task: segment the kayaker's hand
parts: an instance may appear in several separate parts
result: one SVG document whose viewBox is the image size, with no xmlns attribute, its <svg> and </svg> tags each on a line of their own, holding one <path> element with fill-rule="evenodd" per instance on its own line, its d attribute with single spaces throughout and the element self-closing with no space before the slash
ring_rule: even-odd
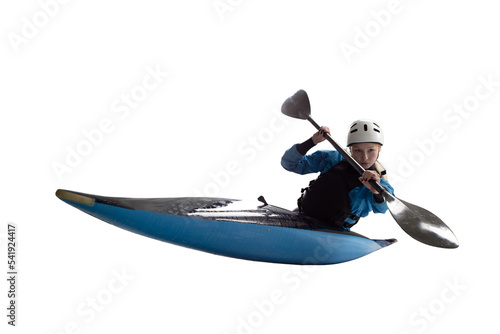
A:
<svg viewBox="0 0 500 334">
<path fill-rule="evenodd" d="M 380 175 L 376 172 L 371 170 L 367 170 L 363 173 L 362 177 L 359 178 L 360 182 L 369 189 L 375 194 L 379 194 L 379 192 L 374 189 L 368 181 L 372 179 L 380 183 Z"/>
<path fill-rule="evenodd" d="M 325 126 L 322 126 L 319 131 L 315 133 L 312 137 L 312 139 L 315 145 L 325 140 L 326 139 L 323 134 L 326 133 L 330 135 L 331 135 L 330 132 L 329 128 Z"/>
</svg>

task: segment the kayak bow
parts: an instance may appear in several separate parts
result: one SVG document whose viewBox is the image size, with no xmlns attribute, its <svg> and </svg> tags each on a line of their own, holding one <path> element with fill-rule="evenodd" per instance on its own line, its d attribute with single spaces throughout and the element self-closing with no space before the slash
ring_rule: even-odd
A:
<svg viewBox="0 0 500 334">
<path fill-rule="evenodd" d="M 57 190 L 56 196 L 68 204 L 108 223 L 132 232 L 169 243 L 211 253 L 235 258 L 267 262 L 293 264 L 336 264 L 359 258 L 394 243 L 396 239 L 380 240 L 372 240 L 354 232 L 337 230 L 323 225 L 315 219 L 284 209 L 264 203 L 221 198 L 196 197 L 136 199 L 98 196 L 65 190 Z"/>
</svg>

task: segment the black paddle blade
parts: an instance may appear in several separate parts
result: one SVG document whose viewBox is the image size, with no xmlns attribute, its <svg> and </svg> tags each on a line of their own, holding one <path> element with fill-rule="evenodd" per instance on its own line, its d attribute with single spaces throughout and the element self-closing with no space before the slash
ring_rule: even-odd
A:
<svg viewBox="0 0 500 334">
<path fill-rule="evenodd" d="M 405 232 L 416 240 L 428 245 L 443 248 L 457 248 L 459 245 L 457 238 L 448 226 L 438 217 L 429 211 L 413 204 L 406 202 L 395 197 L 388 192 L 384 192 L 383 194 L 389 210 L 396 221 Z"/>
<path fill-rule="evenodd" d="M 299 90 L 292 96 L 287 99 L 283 104 L 281 109 L 282 113 L 286 115 L 294 118 L 303 119 L 308 119 L 311 113 L 311 109 L 309 99 L 307 93 L 303 90 Z"/>
</svg>

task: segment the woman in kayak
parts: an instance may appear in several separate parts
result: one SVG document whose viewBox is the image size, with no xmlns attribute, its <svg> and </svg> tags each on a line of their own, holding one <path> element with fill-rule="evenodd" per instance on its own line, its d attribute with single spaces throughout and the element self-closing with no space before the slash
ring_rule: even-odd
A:
<svg viewBox="0 0 500 334">
<path fill-rule="evenodd" d="M 300 174 L 316 173 L 320 171 L 319 177 L 310 182 L 309 186 L 302 190 L 302 194 L 298 201 L 299 211 L 304 214 L 317 219 L 331 226 L 348 230 L 362 217 L 366 216 L 372 211 L 376 213 L 385 213 L 387 209 L 383 196 L 376 191 L 369 183 L 371 179 L 375 180 L 393 194 L 394 190 L 385 177 L 385 170 L 377 161 L 384 141 L 382 131 L 376 123 L 366 120 L 358 120 L 351 125 L 348 135 L 347 142 L 352 157 L 366 170 L 362 176 L 335 150 L 319 150 L 309 155 L 305 155 L 312 147 L 325 140 L 324 133 L 330 134 L 329 127 L 323 127 L 310 138 L 301 144 L 296 144 L 286 151 L 282 158 L 281 164 L 286 170 Z"/>
</svg>

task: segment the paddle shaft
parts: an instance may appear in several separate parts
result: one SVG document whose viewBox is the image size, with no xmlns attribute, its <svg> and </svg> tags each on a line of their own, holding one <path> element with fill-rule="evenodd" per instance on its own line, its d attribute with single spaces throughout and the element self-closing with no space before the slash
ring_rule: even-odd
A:
<svg viewBox="0 0 500 334">
<path fill-rule="evenodd" d="M 362 176 L 365 171 L 365 169 L 355 160 L 327 133 L 323 133 L 323 135 L 327 141 L 329 141 L 340 154 L 345 158 L 347 162 L 349 162 L 352 167 Z M 373 186 L 373 188 L 381 194 L 385 192 L 385 188 L 381 186 L 378 182 L 372 179 L 368 182 Z M 316 129 L 320 130 L 321 127 L 308 115 L 307 119 Z"/>
</svg>

